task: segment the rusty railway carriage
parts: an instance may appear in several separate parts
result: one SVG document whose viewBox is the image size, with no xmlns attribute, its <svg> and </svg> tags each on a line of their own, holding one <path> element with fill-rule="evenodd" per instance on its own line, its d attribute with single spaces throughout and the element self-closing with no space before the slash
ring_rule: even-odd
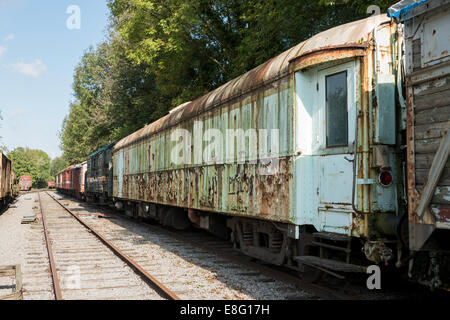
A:
<svg viewBox="0 0 450 320">
<path fill-rule="evenodd" d="M 83 163 L 76 165 L 72 168 L 72 195 L 79 199 L 85 199 L 85 179 L 87 168 L 87 162 L 83 162 Z"/>
<path fill-rule="evenodd" d="M 17 194 L 15 184 L 15 175 L 12 168 L 12 163 L 10 159 L 6 157 L 3 153 L 1 153 L 0 172 L 0 208 L 2 208 L 10 202 Z"/>
<path fill-rule="evenodd" d="M 195 101 L 186 103 L 176 108 L 166 116 L 117 142 L 113 152 L 113 195 L 116 207 L 134 216 L 156 218 L 164 224 L 180 229 L 194 224 L 219 236 L 227 237 L 246 254 L 277 265 L 286 265 L 302 272 L 306 278 L 317 279 L 323 271 L 333 273 L 364 271 L 367 265 L 382 262 L 400 263 L 402 244 L 399 235 L 406 210 L 406 198 L 402 176 L 405 161 L 402 155 L 404 119 L 396 100 L 398 80 L 397 71 L 401 58 L 397 25 L 383 14 L 333 28 L 307 40 Z M 181 164 L 173 159 L 174 146 L 192 139 L 192 150 L 181 155 L 185 161 Z M 234 140 L 227 135 L 228 130 L 242 130 L 246 138 Z M 188 133 L 188 139 L 176 136 L 181 129 Z M 214 145 L 221 135 L 227 138 Z"/>
<path fill-rule="evenodd" d="M 48 187 L 49 189 L 53 189 L 57 186 L 56 185 L 55 181 L 48 181 Z"/>
<path fill-rule="evenodd" d="M 88 201 L 93 202 L 106 203 L 111 201 L 112 197 L 112 152 L 114 143 L 112 143 L 99 149 L 88 157 L 87 162 L 88 167 L 86 175 L 86 196 Z"/>
<path fill-rule="evenodd" d="M 428 51 L 430 58 L 415 56 L 427 42 L 415 40 L 428 32 L 448 37 L 448 0 L 430 0 L 437 18 L 419 6 L 413 10 L 407 7 L 403 17 L 412 12 L 412 17 L 429 14 L 429 27 L 422 27 L 414 36 L 410 33 L 416 24 L 404 18 L 406 28 L 382 14 L 333 28 L 309 39 L 202 97 L 178 106 L 166 116 L 117 142 L 100 149 L 87 159 L 86 188 L 88 200 L 110 203 L 130 216 L 154 219 L 177 230 L 195 226 L 227 239 L 249 256 L 297 270 L 306 280 L 315 281 L 325 273 L 340 277 L 347 272 L 364 272 L 369 264 L 400 268 L 412 278 L 432 287 L 449 287 L 448 265 L 442 262 L 448 259 L 449 220 L 448 157 L 448 67 L 449 40 L 428 43 L 429 48 L 439 48 L 445 57 L 432 58 L 439 52 Z M 67 179 L 64 174 L 56 177 L 57 189 L 61 189 Z M 404 47 L 405 43 L 407 84 L 405 89 Z M 389 9 L 393 14 L 403 7 Z M 424 212 L 422 217 L 416 215 L 419 209 Z"/>
<path fill-rule="evenodd" d="M 20 191 L 27 191 L 31 190 L 32 186 L 32 177 L 27 175 L 24 175 L 19 178 L 19 183 Z"/>
<path fill-rule="evenodd" d="M 56 186 L 57 191 L 70 195 L 83 200 L 85 199 L 85 179 L 87 168 L 87 162 L 79 164 L 70 166 L 60 172 L 55 176 Z"/>
<path fill-rule="evenodd" d="M 57 173 L 55 178 L 56 182 L 56 190 L 62 193 L 69 194 L 72 189 L 72 173 L 71 169 L 75 166 L 73 165 L 64 169 L 58 173 Z"/>
<path fill-rule="evenodd" d="M 450 268 L 450 258 L 448 254 L 450 250 L 450 162 L 448 158 L 450 150 L 450 0 L 429 0 L 416 3 L 402 1 L 391 8 L 390 12 L 405 29 L 405 60 L 407 100 L 407 154 L 408 158 L 407 175 L 409 226 L 409 247 L 415 254 L 409 264 L 409 273 L 423 283 L 431 287 L 439 287 L 443 281 L 449 288 Z"/>
</svg>

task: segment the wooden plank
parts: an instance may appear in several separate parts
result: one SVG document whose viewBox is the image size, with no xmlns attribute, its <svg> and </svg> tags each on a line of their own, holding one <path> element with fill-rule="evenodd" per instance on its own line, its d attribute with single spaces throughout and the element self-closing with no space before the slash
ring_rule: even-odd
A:
<svg viewBox="0 0 450 320">
<path fill-rule="evenodd" d="M 425 124 L 440 122 L 450 121 L 450 105 L 442 107 L 435 107 L 431 109 L 423 110 L 419 112 L 416 113 L 415 118 L 415 125 L 418 126 Z"/>
<path fill-rule="evenodd" d="M 450 90 L 450 77 L 445 78 L 445 80 L 442 78 L 438 79 L 440 80 L 430 81 L 420 86 L 416 86 L 414 91 L 414 95 L 417 97 L 438 93 L 445 91 Z M 425 85 L 427 89 L 422 89 Z"/>
<path fill-rule="evenodd" d="M 450 135 L 447 131 L 444 137 L 440 140 L 442 140 L 426 179 L 426 183 L 421 193 L 419 202 L 417 208 L 416 213 L 421 219 L 424 214 L 434 194 L 442 173 L 443 173 L 445 164 L 447 161 L 450 151 Z"/>
<path fill-rule="evenodd" d="M 445 205 L 449 206 L 450 204 L 450 186 L 438 186 L 436 189 L 434 194 L 430 202 L 431 203 L 437 205 Z M 417 185 L 417 190 L 420 194 L 423 189 L 423 185 Z"/>
<path fill-rule="evenodd" d="M 444 91 L 438 92 L 422 96 L 417 96 L 419 95 L 414 96 L 414 107 L 416 112 L 433 108 L 438 107 L 442 107 L 450 105 L 450 90 L 446 90 Z"/>
<path fill-rule="evenodd" d="M 17 265 L 16 268 L 16 288 L 17 298 L 21 300 L 23 299 L 23 283 L 22 276 L 21 265 Z"/>
<path fill-rule="evenodd" d="M 13 270 L 0 270 L 0 277 L 6 277 L 15 275 L 15 271 Z"/>
<path fill-rule="evenodd" d="M 425 184 L 427 178 L 428 172 L 429 174 L 430 169 L 416 169 L 416 183 L 421 185 Z M 450 168 L 444 168 L 444 169 L 440 178 L 437 185 L 442 186 L 450 186 Z"/>
<path fill-rule="evenodd" d="M 14 265 L 12 266 L 6 266 L 0 267 L 0 276 L 15 276 L 15 291 L 10 294 L 0 296 L 0 300 L 22 300 L 23 298 L 22 281 L 22 277 L 21 266 L 19 265 Z"/>
<path fill-rule="evenodd" d="M 416 140 L 425 139 L 430 139 L 439 138 L 443 137 L 445 132 L 450 128 L 450 123 L 446 121 L 447 122 L 438 122 L 432 123 L 416 126 L 414 132 L 415 138 Z"/>
<path fill-rule="evenodd" d="M 438 149 L 442 138 L 437 138 L 433 139 L 415 140 L 415 153 L 418 154 L 424 154 L 435 153 Z"/>
<path fill-rule="evenodd" d="M 421 68 L 421 40 L 420 38 L 412 41 L 413 62 L 413 71 L 416 71 Z"/>
<path fill-rule="evenodd" d="M 431 168 L 432 163 L 435 155 L 435 153 L 430 153 L 426 154 L 417 154 L 415 158 L 415 168 L 418 169 L 427 169 Z M 445 168 L 449 168 L 450 166 L 450 159 L 448 159 L 445 165 Z"/>
</svg>

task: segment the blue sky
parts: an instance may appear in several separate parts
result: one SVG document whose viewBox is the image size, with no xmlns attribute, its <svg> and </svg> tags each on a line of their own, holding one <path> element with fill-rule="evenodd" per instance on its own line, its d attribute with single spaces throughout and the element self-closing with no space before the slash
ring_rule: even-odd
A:
<svg viewBox="0 0 450 320">
<path fill-rule="evenodd" d="M 58 132 L 64 118 L 68 113 L 69 102 L 73 100 L 72 91 L 73 72 L 85 50 L 91 45 L 96 45 L 105 38 L 105 30 L 108 23 L 109 11 L 105 0 L 0 0 L 0 108 L 3 119 L 0 130 L 1 142 L 10 150 L 19 147 L 27 147 L 44 150 L 53 158 L 60 155 Z M 80 29 L 69 29 L 66 24 L 72 15 L 66 11 L 71 4 L 80 8 Z"/>
</svg>

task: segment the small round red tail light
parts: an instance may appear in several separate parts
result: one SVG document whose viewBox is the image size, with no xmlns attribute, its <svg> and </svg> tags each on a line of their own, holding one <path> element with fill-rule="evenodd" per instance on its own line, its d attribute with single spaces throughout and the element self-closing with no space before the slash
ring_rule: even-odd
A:
<svg viewBox="0 0 450 320">
<path fill-rule="evenodd" d="M 391 185 L 393 180 L 392 173 L 389 171 L 384 171 L 379 174 L 379 183 L 383 186 L 389 186 Z"/>
</svg>

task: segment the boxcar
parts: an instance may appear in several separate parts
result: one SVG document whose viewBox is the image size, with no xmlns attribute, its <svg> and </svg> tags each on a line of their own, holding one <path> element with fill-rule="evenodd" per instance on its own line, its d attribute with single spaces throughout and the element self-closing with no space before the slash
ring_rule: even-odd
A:
<svg viewBox="0 0 450 320">
<path fill-rule="evenodd" d="M 13 187 L 14 183 L 14 174 L 12 170 L 12 163 L 10 159 L 6 157 L 3 153 L 1 153 L 0 172 L 0 207 L 4 206 L 11 201 L 14 195 L 14 191 Z"/>
<path fill-rule="evenodd" d="M 450 0 L 431 0 L 419 2 L 403 1 L 393 6 L 388 12 L 405 27 L 405 47 L 407 86 L 407 146 L 408 164 L 407 168 L 409 216 L 409 247 L 415 254 L 409 264 L 409 275 L 432 287 L 438 287 L 444 282 L 445 287 L 450 287 L 450 162 L 448 158 L 450 145 Z"/>
<path fill-rule="evenodd" d="M 85 199 L 85 176 L 87 168 L 87 162 L 79 164 L 70 166 L 60 172 L 55 176 L 56 186 L 57 191 L 73 196 L 79 199 Z"/>
<path fill-rule="evenodd" d="M 71 170 L 72 178 L 72 186 L 71 195 L 79 199 L 85 199 L 85 178 L 87 167 L 87 162 L 85 162 L 74 166 Z"/>
<path fill-rule="evenodd" d="M 54 189 L 56 186 L 56 182 L 54 181 L 48 181 L 48 188 L 50 189 Z"/>
<path fill-rule="evenodd" d="M 106 203 L 112 199 L 112 152 L 114 144 L 113 143 L 101 148 L 89 156 L 87 160 L 88 167 L 86 175 L 86 197 L 89 202 L 93 202 Z"/>
<path fill-rule="evenodd" d="M 20 191 L 27 191 L 31 190 L 32 186 L 32 177 L 27 175 L 24 175 L 20 177 L 19 180 Z"/>
<path fill-rule="evenodd" d="M 57 183 L 56 187 L 59 192 L 67 194 L 71 194 L 73 189 L 72 184 L 72 168 L 76 165 L 72 165 L 59 172 L 54 179 L 58 182 Z"/>
<path fill-rule="evenodd" d="M 333 272 L 364 271 L 367 265 L 377 263 L 403 265 L 402 243 L 399 232 L 405 226 L 406 200 L 402 175 L 404 163 L 403 153 L 405 121 L 396 97 L 401 95 L 399 73 L 401 54 L 397 25 L 383 14 L 333 28 L 309 39 L 202 97 L 177 107 L 166 116 L 119 141 L 113 148 L 113 199 L 117 208 L 125 210 L 128 215 L 153 218 L 173 227 L 183 229 L 193 224 L 230 240 L 246 254 L 277 265 L 286 265 L 299 271 L 308 278 L 316 279 L 322 274 L 318 270 Z"/>
</svg>

